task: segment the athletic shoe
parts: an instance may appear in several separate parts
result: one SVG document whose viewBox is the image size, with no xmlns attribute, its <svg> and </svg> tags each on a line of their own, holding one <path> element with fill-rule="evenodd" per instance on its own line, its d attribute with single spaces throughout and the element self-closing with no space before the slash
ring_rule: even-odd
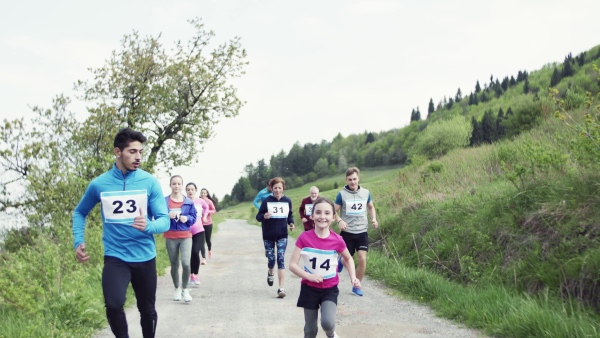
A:
<svg viewBox="0 0 600 338">
<path fill-rule="evenodd" d="M 341 260 L 342 258 L 341 254 L 339 257 L 338 255 L 338 268 L 337 266 L 338 273 L 342 271 L 343 269 L 343 265 Z"/>
<path fill-rule="evenodd" d="M 195 276 L 192 274 L 190 274 L 190 276 L 188 284 L 193 285 L 195 284 Z"/>
<path fill-rule="evenodd" d="M 180 288 L 176 288 L 174 294 L 174 298 L 173 296 L 174 301 L 179 301 L 181 300 L 182 292 Z"/>
<path fill-rule="evenodd" d="M 204 258 L 202 258 L 201 263 L 201 265 L 206 265 L 206 259 Z"/>
<path fill-rule="evenodd" d="M 268 271 L 268 276 L 267 281 L 269 286 L 272 286 L 274 281 L 274 274 L 270 274 Z"/>
<path fill-rule="evenodd" d="M 190 294 L 188 289 L 187 288 L 183 290 L 183 298 L 185 302 L 191 302 L 192 300 L 192 298 Z"/>
<path fill-rule="evenodd" d="M 278 293 L 278 297 L 280 298 L 284 298 L 286 295 L 286 293 L 284 289 L 283 288 L 279 288 L 277 292 Z"/>
<path fill-rule="evenodd" d="M 199 276 L 197 275 L 193 276 L 195 277 L 195 285 L 199 285 L 201 284 L 199 278 Z"/>
<path fill-rule="evenodd" d="M 212 252 L 210 249 L 208 254 L 209 258 L 212 258 Z"/>
<path fill-rule="evenodd" d="M 363 293 L 361 289 L 359 288 L 353 287 L 352 290 L 353 293 L 358 296 L 363 296 Z"/>
<path fill-rule="evenodd" d="M 334 330 L 333 336 L 326 336 L 328 337 L 335 338 L 339 338 L 339 334 L 338 336 L 337 334 Z"/>
</svg>

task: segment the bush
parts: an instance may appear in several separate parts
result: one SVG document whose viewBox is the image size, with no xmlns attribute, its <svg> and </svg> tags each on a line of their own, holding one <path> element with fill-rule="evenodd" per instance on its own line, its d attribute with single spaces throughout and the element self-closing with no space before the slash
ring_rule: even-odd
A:
<svg viewBox="0 0 600 338">
<path fill-rule="evenodd" d="M 422 155 L 429 159 L 438 158 L 454 149 L 461 148 L 468 145 L 472 131 L 472 125 L 468 120 L 461 116 L 456 116 L 449 120 L 438 121 L 431 124 L 419 135 L 412 149 L 412 155 Z"/>
</svg>

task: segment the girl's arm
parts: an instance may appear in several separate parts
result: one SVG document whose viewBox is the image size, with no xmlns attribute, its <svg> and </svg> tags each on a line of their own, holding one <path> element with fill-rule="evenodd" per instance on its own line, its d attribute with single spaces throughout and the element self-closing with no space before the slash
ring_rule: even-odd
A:
<svg viewBox="0 0 600 338">
<path fill-rule="evenodd" d="M 300 267 L 298 263 L 299 263 L 301 254 L 301 250 L 299 247 L 295 247 L 295 249 L 290 260 L 290 268 L 289 266 L 290 271 L 299 277 L 308 280 L 312 282 L 320 283 L 323 281 L 323 277 L 319 275 L 310 274 Z"/>
</svg>

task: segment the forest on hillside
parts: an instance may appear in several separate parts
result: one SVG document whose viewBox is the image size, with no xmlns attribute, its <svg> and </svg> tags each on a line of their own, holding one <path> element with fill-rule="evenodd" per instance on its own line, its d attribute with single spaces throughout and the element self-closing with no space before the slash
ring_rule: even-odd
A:
<svg viewBox="0 0 600 338">
<path fill-rule="evenodd" d="M 323 140 L 319 143 L 296 144 L 286 153 L 282 150 L 268 160 L 262 159 L 255 164 L 247 164 L 242 175 L 231 190 L 220 202 L 221 208 L 252 200 L 258 191 L 264 188 L 269 178 L 277 176 L 285 177 L 287 188 L 297 187 L 324 177 L 345 171 L 348 166 L 357 166 L 363 168 L 398 166 L 437 158 L 458 147 L 476 147 L 516 136 L 538 125 L 543 117 L 553 113 L 553 99 L 563 99 L 567 110 L 575 109 L 585 104 L 586 92 L 599 93 L 600 85 L 592 65 L 600 56 L 600 46 L 597 46 L 574 57 L 568 53 L 562 63 L 551 63 L 534 72 L 518 71 L 516 76 L 495 77 L 491 75 L 488 83 L 481 84 L 477 81 L 472 91 L 466 96 L 459 87 L 454 96 L 445 97 L 436 104 L 430 98 L 427 114 L 423 119 L 418 107 L 412 110 L 410 122 L 406 127 L 380 132 L 367 132 L 345 136 L 339 134 L 330 141 Z M 557 92 L 552 98 L 548 88 L 556 88 Z"/>
</svg>

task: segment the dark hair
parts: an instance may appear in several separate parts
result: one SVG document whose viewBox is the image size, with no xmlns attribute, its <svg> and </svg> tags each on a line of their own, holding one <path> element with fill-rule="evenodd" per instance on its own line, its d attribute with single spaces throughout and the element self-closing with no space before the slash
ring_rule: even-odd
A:
<svg viewBox="0 0 600 338">
<path fill-rule="evenodd" d="M 356 167 L 351 167 L 347 169 L 346 173 L 346 177 L 350 176 L 355 173 L 358 175 L 359 175 L 360 170 Z"/>
<path fill-rule="evenodd" d="M 335 207 L 333 202 L 329 199 L 325 197 L 318 197 L 313 203 L 313 210 L 315 209 L 316 205 L 323 203 L 329 204 L 332 208 L 332 210 L 335 214 Z"/>
<path fill-rule="evenodd" d="M 129 146 L 132 141 L 138 141 L 143 144 L 148 140 L 141 132 L 133 130 L 129 128 L 122 128 L 116 135 L 114 141 L 114 148 L 118 148 L 122 151 Z"/>
<path fill-rule="evenodd" d="M 195 187 L 194 188 L 196 189 L 196 191 L 198 190 L 196 184 L 192 182 L 191 182 L 187 184 L 186 185 L 186 190 L 187 188 L 187 187 L 191 185 Z"/>
<path fill-rule="evenodd" d="M 285 190 L 285 181 L 283 178 L 279 177 L 275 177 L 275 178 L 270 179 L 268 183 L 269 190 L 272 191 L 273 186 L 278 183 L 282 183 L 282 186 Z"/>
<path fill-rule="evenodd" d="M 217 205 L 217 203 L 206 188 L 202 188 L 200 191 L 200 195 L 203 189 L 204 190 L 207 192 L 207 198 L 212 201 L 216 209 Z"/>
</svg>

